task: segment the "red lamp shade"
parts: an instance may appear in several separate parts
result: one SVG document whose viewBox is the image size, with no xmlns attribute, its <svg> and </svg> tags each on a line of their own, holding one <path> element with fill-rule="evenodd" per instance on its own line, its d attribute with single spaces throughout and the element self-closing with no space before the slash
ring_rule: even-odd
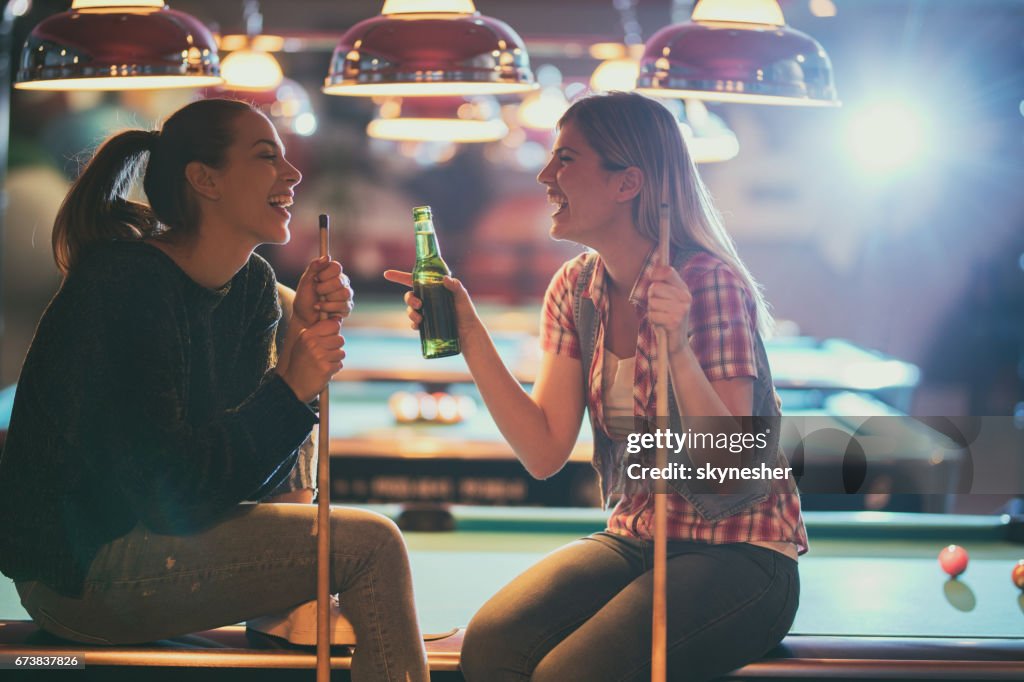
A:
<svg viewBox="0 0 1024 682">
<path fill-rule="evenodd" d="M 34 28 L 24 46 L 14 88 L 44 90 L 112 90 L 211 86 L 221 83 L 216 42 L 207 28 L 191 15 L 162 7 L 102 7 L 73 9 L 50 17 Z"/>
<path fill-rule="evenodd" d="M 786 26 L 731 22 L 701 22 L 691 21 L 663 28 L 646 43 L 636 90 L 657 97 L 678 97 L 718 101 L 811 106 L 837 106 L 838 102 L 830 60 L 821 45 L 807 35 Z"/>
<path fill-rule="evenodd" d="M 528 91 L 536 87 L 524 43 L 512 28 L 498 20 L 475 13 L 407 13 L 384 15 L 365 20 L 355 25 L 344 34 L 335 48 L 323 90 L 326 94 L 368 96 L 455 96 L 511 93 Z"/>
</svg>

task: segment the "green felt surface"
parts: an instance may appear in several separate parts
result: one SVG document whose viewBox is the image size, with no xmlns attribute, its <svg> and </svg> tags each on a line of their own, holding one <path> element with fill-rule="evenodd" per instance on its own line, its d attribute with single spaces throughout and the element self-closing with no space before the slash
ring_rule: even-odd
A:
<svg viewBox="0 0 1024 682">
<path fill-rule="evenodd" d="M 806 514 L 812 552 L 800 558 L 801 604 L 792 632 L 799 634 L 861 636 L 898 636 L 978 638 L 995 637 L 1024 638 L 1024 594 L 1011 584 L 1010 573 L 1015 561 L 1024 558 L 1024 545 L 1005 541 L 1006 524 L 999 517 L 822 512 Z M 558 509 L 454 508 L 458 532 L 406 532 L 422 629 L 433 633 L 464 625 L 487 598 L 545 554 L 573 540 L 603 527 L 604 514 L 598 510 Z M 951 580 L 940 571 L 936 558 L 943 545 L 956 541 L 972 555 L 967 572 L 957 580 Z M 11 582 L 5 579 L 0 582 L 0 619 L 27 619 Z M 396 515 L 398 507 L 377 507 L 378 511 Z"/>
<path fill-rule="evenodd" d="M 1024 545 L 1004 541 L 1006 527 L 998 517 L 863 513 L 818 513 L 807 513 L 811 552 L 800 558 L 801 605 L 792 633 L 821 635 L 951 637 L 1024 637 L 1024 594 L 1011 583 L 1010 574 L 1015 561 L 1024 558 Z M 460 532 L 406 534 L 413 562 L 420 614 L 425 623 L 464 623 L 473 615 L 473 606 L 530 565 L 534 559 L 589 532 L 601 529 L 600 516 L 595 510 L 523 511 L 480 508 L 454 511 Z M 967 572 L 956 580 L 950 580 L 937 565 L 938 552 L 953 540 L 965 546 L 972 557 Z M 460 595 L 456 601 L 448 599 L 447 594 Z"/>
<path fill-rule="evenodd" d="M 766 346 L 774 378 L 779 385 L 795 388 L 811 387 L 871 391 L 915 386 L 920 378 L 917 367 L 838 339 L 816 339 L 808 337 L 780 337 L 771 340 Z M 360 326 L 348 328 L 345 333 L 348 358 L 345 366 L 355 369 L 381 369 L 468 372 L 462 355 L 427 361 L 422 358 L 418 334 L 410 329 L 389 329 Z M 505 331 L 492 334 L 498 352 L 510 368 L 527 376 L 534 374 L 540 346 L 535 334 L 537 315 L 530 318 L 529 333 L 518 331 Z M 498 325 L 507 330 L 509 325 Z"/>
<path fill-rule="evenodd" d="M 444 387 L 452 396 L 467 396 L 477 408 L 465 421 L 455 424 L 418 422 L 398 424 L 388 402 L 396 392 L 416 393 L 423 391 L 423 385 L 412 381 L 370 381 L 348 382 L 335 381 L 331 383 L 330 426 L 332 439 L 359 438 L 426 448 L 426 444 L 435 443 L 439 455 L 444 454 L 446 444 L 457 444 L 461 441 L 489 442 L 505 446 L 505 441 L 486 408 L 476 387 L 471 384 L 454 384 Z M 948 444 L 942 436 L 911 418 L 900 415 L 890 407 L 868 395 L 847 392 L 825 395 L 816 392 L 784 391 L 779 392 L 785 405 L 787 421 L 783 423 L 782 445 L 789 452 L 806 432 L 828 428 L 858 435 L 858 440 L 871 456 L 882 459 L 917 460 L 927 463 Z M 591 439 L 589 420 L 583 419 L 579 441 L 588 445 Z M 813 456 L 819 459 L 830 457 L 841 459 L 844 453 L 840 448 L 835 453 L 818 449 Z M 958 461 L 960 455 L 956 450 L 949 450 L 945 456 Z M 892 419 L 869 419 L 872 417 L 888 417 Z"/>
<path fill-rule="evenodd" d="M 951 580 L 941 572 L 934 558 L 862 558 L 815 556 L 811 555 L 801 558 L 801 605 L 791 632 L 799 634 L 858 636 L 935 637 L 1024 637 L 1024 594 L 1010 583 L 1010 559 L 973 559 L 968 571 L 958 580 Z M 492 538 L 465 538 L 467 546 L 481 546 L 480 552 L 442 542 L 436 550 L 417 549 L 416 538 L 409 540 L 421 627 L 428 632 L 466 624 L 480 603 L 546 553 L 562 545 L 539 541 L 534 546 L 523 540 L 502 551 L 482 551 Z M 529 545 L 534 551 L 521 551 Z"/>
</svg>

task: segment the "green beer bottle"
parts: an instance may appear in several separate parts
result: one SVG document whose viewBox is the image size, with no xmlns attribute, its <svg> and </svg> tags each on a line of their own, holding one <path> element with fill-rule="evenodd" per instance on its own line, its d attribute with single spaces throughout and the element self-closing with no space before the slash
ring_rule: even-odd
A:
<svg viewBox="0 0 1024 682">
<path fill-rule="evenodd" d="M 441 256 L 432 220 L 432 212 L 429 205 L 413 208 L 417 260 L 412 274 L 414 295 L 422 301 L 421 312 L 423 319 L 419 327 L 423 358 L 430 359 L 460 354 L 460 347 L 453 294 L 443 286 L 443 277 L 452 274 Z"/>
</svg>

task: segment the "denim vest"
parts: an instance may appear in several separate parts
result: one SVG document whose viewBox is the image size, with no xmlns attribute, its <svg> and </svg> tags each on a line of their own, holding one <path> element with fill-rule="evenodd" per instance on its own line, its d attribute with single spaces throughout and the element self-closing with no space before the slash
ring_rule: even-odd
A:
<svg viewBox="0 0 1024 682">
<path fill-rule="evenodd" d="M 592 464 L 598 474 L 603 508 L 608 508 L 612 494 L 632 494 L 641 488 L 626 475 L 628 465 L 642 460 L 626 452 L 626 442 L 612 440 L 599 425 L 588 403 L 594 446 Z M 755 365 L 757 373 L 753 389 L 752 415 L 766 418 L 754 422 L 771 427 L 766 437 L 767 447 L 757 450 L 755 459 L 746 466 L 759 467 L 762 463 L 773 468 L 779 461 L 779 411 L 767 357 L 760 334 L 755 330 Z M 672 479 L 668 484 L 692 505 L 705 520 L 717 521 L 750 507 L 766 498 L 770 488 L 770 480 L 744 481 L 744 490 L 740 493 L 698 492 L 692 482 Z M 596 253 L 587 258 L 576 284 L 573 300 L 573 314 L 580 345 L 585 400 L 590 398 L 590 371 L 597 338 L 598 318 L 594 302 L 583 295 L 592 277 L 596 259 Z M 676 433 L 683 433 L 682 424 L 671 383 L 668 390 L 670 415 L 669 428 Z M 687 249 L 674 254 L 673 265 L 678 271 L 689 258 L 700 253 L 701 249 Z M 674 456 L 689 465 L 689 455 L 685 452 Z"/>
</svg>

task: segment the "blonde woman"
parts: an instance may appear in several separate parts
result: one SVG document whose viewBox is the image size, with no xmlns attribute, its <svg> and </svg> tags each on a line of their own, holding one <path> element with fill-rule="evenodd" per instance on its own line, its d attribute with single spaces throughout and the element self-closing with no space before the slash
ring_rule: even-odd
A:
<svg viewBox="0 0 1024 682">
<path fill-rule="evenodd" d="M 641 680 L 650 678 L 653 495 L 649 487 L 630 483 L 626 442 L 638 425 L 655 417 L 655 328 L 666 330 L 674 423 L 731 424 L 748 415 L 779 416 L 761 334 L 772 322 L 760 289 L 740 260 L 689 157 L 675 120 L 661 104 L 636 94 L 615 93 L 578 100 L 562 117 L 551 160 L 538 176 L 555 207 L 551 236 L 587 246 L 592 250 L 566 263 L 554 277 L 545 296 L 541 327 L 542 359 L 532 394 L 526 393 L 503 365 L 462 284 L 453 278 L 445 282 L 456 298 L 460 340 L 469 367 L 491 414 L 529 473 L 547 479 L 563 467 L 577 438 L 585 408 L 589 411 L 595 441 L 594 464 L 601 476 L 603 499 L 618 497 L 605 530 L 551 553 L 492 597 L 471 620 L 463 647 L 462 670 L 469 681 Z M 798 496 L 791 479 L 725 495 L 675 484 L 668 506 L 668 657 L 670 679 L 710 679 L 760 657 L 782 639 L 794 619 L 799 595 L 797 556 L 808 549 Z M 668 170 L 672 264 L 659 263 L 655 256 L 663 174 Z M 418 326 L 420 301 L 407 292 L 408 316 Z M 691 463 L 717 462 L 715 452 L 690 451 Z M 389 270 L 387 278 L 408 284 L 407 274 Z"/>
</svg>

